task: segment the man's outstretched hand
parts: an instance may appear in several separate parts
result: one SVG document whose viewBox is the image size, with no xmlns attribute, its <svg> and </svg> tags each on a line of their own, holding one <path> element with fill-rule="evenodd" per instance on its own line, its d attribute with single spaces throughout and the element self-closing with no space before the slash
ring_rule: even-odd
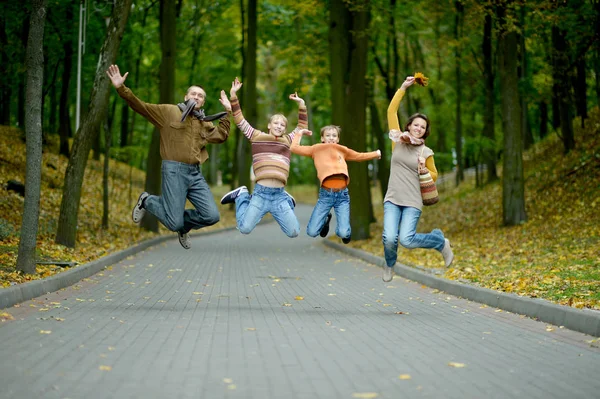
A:
<svg viewBox="0 0 600 399">
<path fill-rule="evenodd" d="M 111 65 L 106 72 L 112 83 L 115 88 L 118 88 L 122 86 L 128 75 L 128 72 L 125 73 L 125 75 L 121 75 L 119 68 L 117 65 Z"/>
</svg>

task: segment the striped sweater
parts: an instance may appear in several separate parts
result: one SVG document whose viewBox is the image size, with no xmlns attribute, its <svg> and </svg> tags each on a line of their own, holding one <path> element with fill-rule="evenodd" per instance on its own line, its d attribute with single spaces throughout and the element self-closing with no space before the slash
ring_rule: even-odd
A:
<svg viewBox="0 0 600 399">
<path fill-rule="evenodd" d="M 230 100 L 235 123 L 244 135 L 252 144 L 252 161 L 253 169 L 257 182 L 263 179 L 276 179 L 286 184 L 289 175 L 290 161 L 290 146 L 295 134 L 294 132 L 277 137 L 269 133 L 266 133 L 252 127 L 244 117 L 237 97 L 231 97 Z M 297 129 L 306 129 L 308 126 L 307 119 L 307 111 L 305 107 L 300 105 Z"/>
</svg>

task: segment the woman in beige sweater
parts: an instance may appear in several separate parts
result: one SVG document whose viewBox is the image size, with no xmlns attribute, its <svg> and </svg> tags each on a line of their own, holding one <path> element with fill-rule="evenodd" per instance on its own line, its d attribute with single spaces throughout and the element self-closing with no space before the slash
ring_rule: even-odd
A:
<svg viewBox="0 0 600 399">
<path fill-rule="evenodd" d="M 429 171 L 434 181 L 438 178 L 433 157 L 433 151 L 425 145 L 425 139 L 430 135 L 430 127 L 429 120 L 426 115 L 418 113 L 413 115 L 408 119 L 404 131 L 400 130 L 397 114 L 398 108 L 407 88 L 415 82 L 415 77 L 408 76 L 396 93 L 389 106 L 387 114 L 390 131 L 389 136 L 394 142 L 391 163 L 390 175 L 387 192 L 384 201 L 384 217 L 383 236 L 384 254 L 387 266 L 383 268 L 383 280 L 387 282 L 393 279 L 393 268 L 397 259 L 398 242 L 407 249 L 420 248 L 431 248 L 440 251 L 447 267 L 453 262 L 453 255 L 449 240 L 445 238 L 441 230 L 435 228 L 432 232 L 425 234 L 416 232 L 418 222 L 420 218 L 423 206 L 419 181 L 419 173 Z"/>
</svg>

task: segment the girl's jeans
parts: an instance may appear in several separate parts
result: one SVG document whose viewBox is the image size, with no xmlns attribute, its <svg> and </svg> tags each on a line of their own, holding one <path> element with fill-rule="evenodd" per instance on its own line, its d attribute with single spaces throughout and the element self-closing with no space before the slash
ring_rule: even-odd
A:
<svg viewBox="0 0 600 399">
<path fill-rule="evenodd" d="M 291 198 L 285 191 L 283 187 L 279 188 L 271 188 L 256 184 L 252 196 L 246 192 L 241 194 L 235 199 L 236 209 L 237 228 L 243 234 L 249 234 L 257 225 L 266 213 L 270 212 L 281 228 L 286 235 L 291 238 L 298 236 L 300 229 L 299 222 L 294 212 Z"/>
<path fill-rule="evenodd" d="M 152 214 L 171 231 L 187 233 L 191 230 L 213 225 L 220 220 L 218 209 L 211 191 L 200 170 L 200 166 L 173 161 L 163 160 L 161 169 L 162 177 L 162 192 L 160 196 L 151 195 L 145 199 L 144 208 Z M 190 200 L 195 209 L 185 209 L 186 198 Z"/>
<path fill-rule="evenodd" d="M 316 237 L 320 232 L 326 221 L 331 208 L 334 208 L 337 224 L 336 231 L 336 235 L 342 238 L 348 238 L 351 236 L 350 213 L 350 198 L 347 188 L 338 192 L 333 192 L 324 188 L 320 188 L 318 200 L 313 211 L 307 226 L 307 234 L 312 237 Z"/>
<path fill-rule="evenodd" d="M 441 230 L 435 229 L 429 234 L 416 233 L 417 225 L 422 211 L 414 207 L 400 206 L 396 205 L 388 201 L 384 202 L 384 212 L 383 235 L 384 255 L 387 266 L 393 267 L 397 260 L 398 240 L 403 247 L 408 249 L 421 248 L 432 248 L 441 251 L 445 244 L 445 239 Z"/>
</svg>

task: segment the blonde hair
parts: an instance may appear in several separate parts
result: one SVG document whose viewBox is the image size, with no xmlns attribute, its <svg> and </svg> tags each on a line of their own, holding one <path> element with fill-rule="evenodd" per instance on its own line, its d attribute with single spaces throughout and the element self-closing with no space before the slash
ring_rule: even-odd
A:
<svg viewBox="0 0 600 399">
<path fill-rule="evenodd" d="M 336 130 L 338 135 L 338 139 L 341 135 L 341 127 L 336 125 L 328 125 L 323 127 L 322 127 L 320 131 L 321 138 L 323 138 L 324 133 L 328 130 Z"/>
<path fill-rule="evenodd" d="M 271 116 L 269 120 L 269 124 L 271 123 L 277 118 L 282 119 L 285 123 L 287 127 L 288 122 L 287 118 L 282 114 L 275 114 Z"/>
</svg>

